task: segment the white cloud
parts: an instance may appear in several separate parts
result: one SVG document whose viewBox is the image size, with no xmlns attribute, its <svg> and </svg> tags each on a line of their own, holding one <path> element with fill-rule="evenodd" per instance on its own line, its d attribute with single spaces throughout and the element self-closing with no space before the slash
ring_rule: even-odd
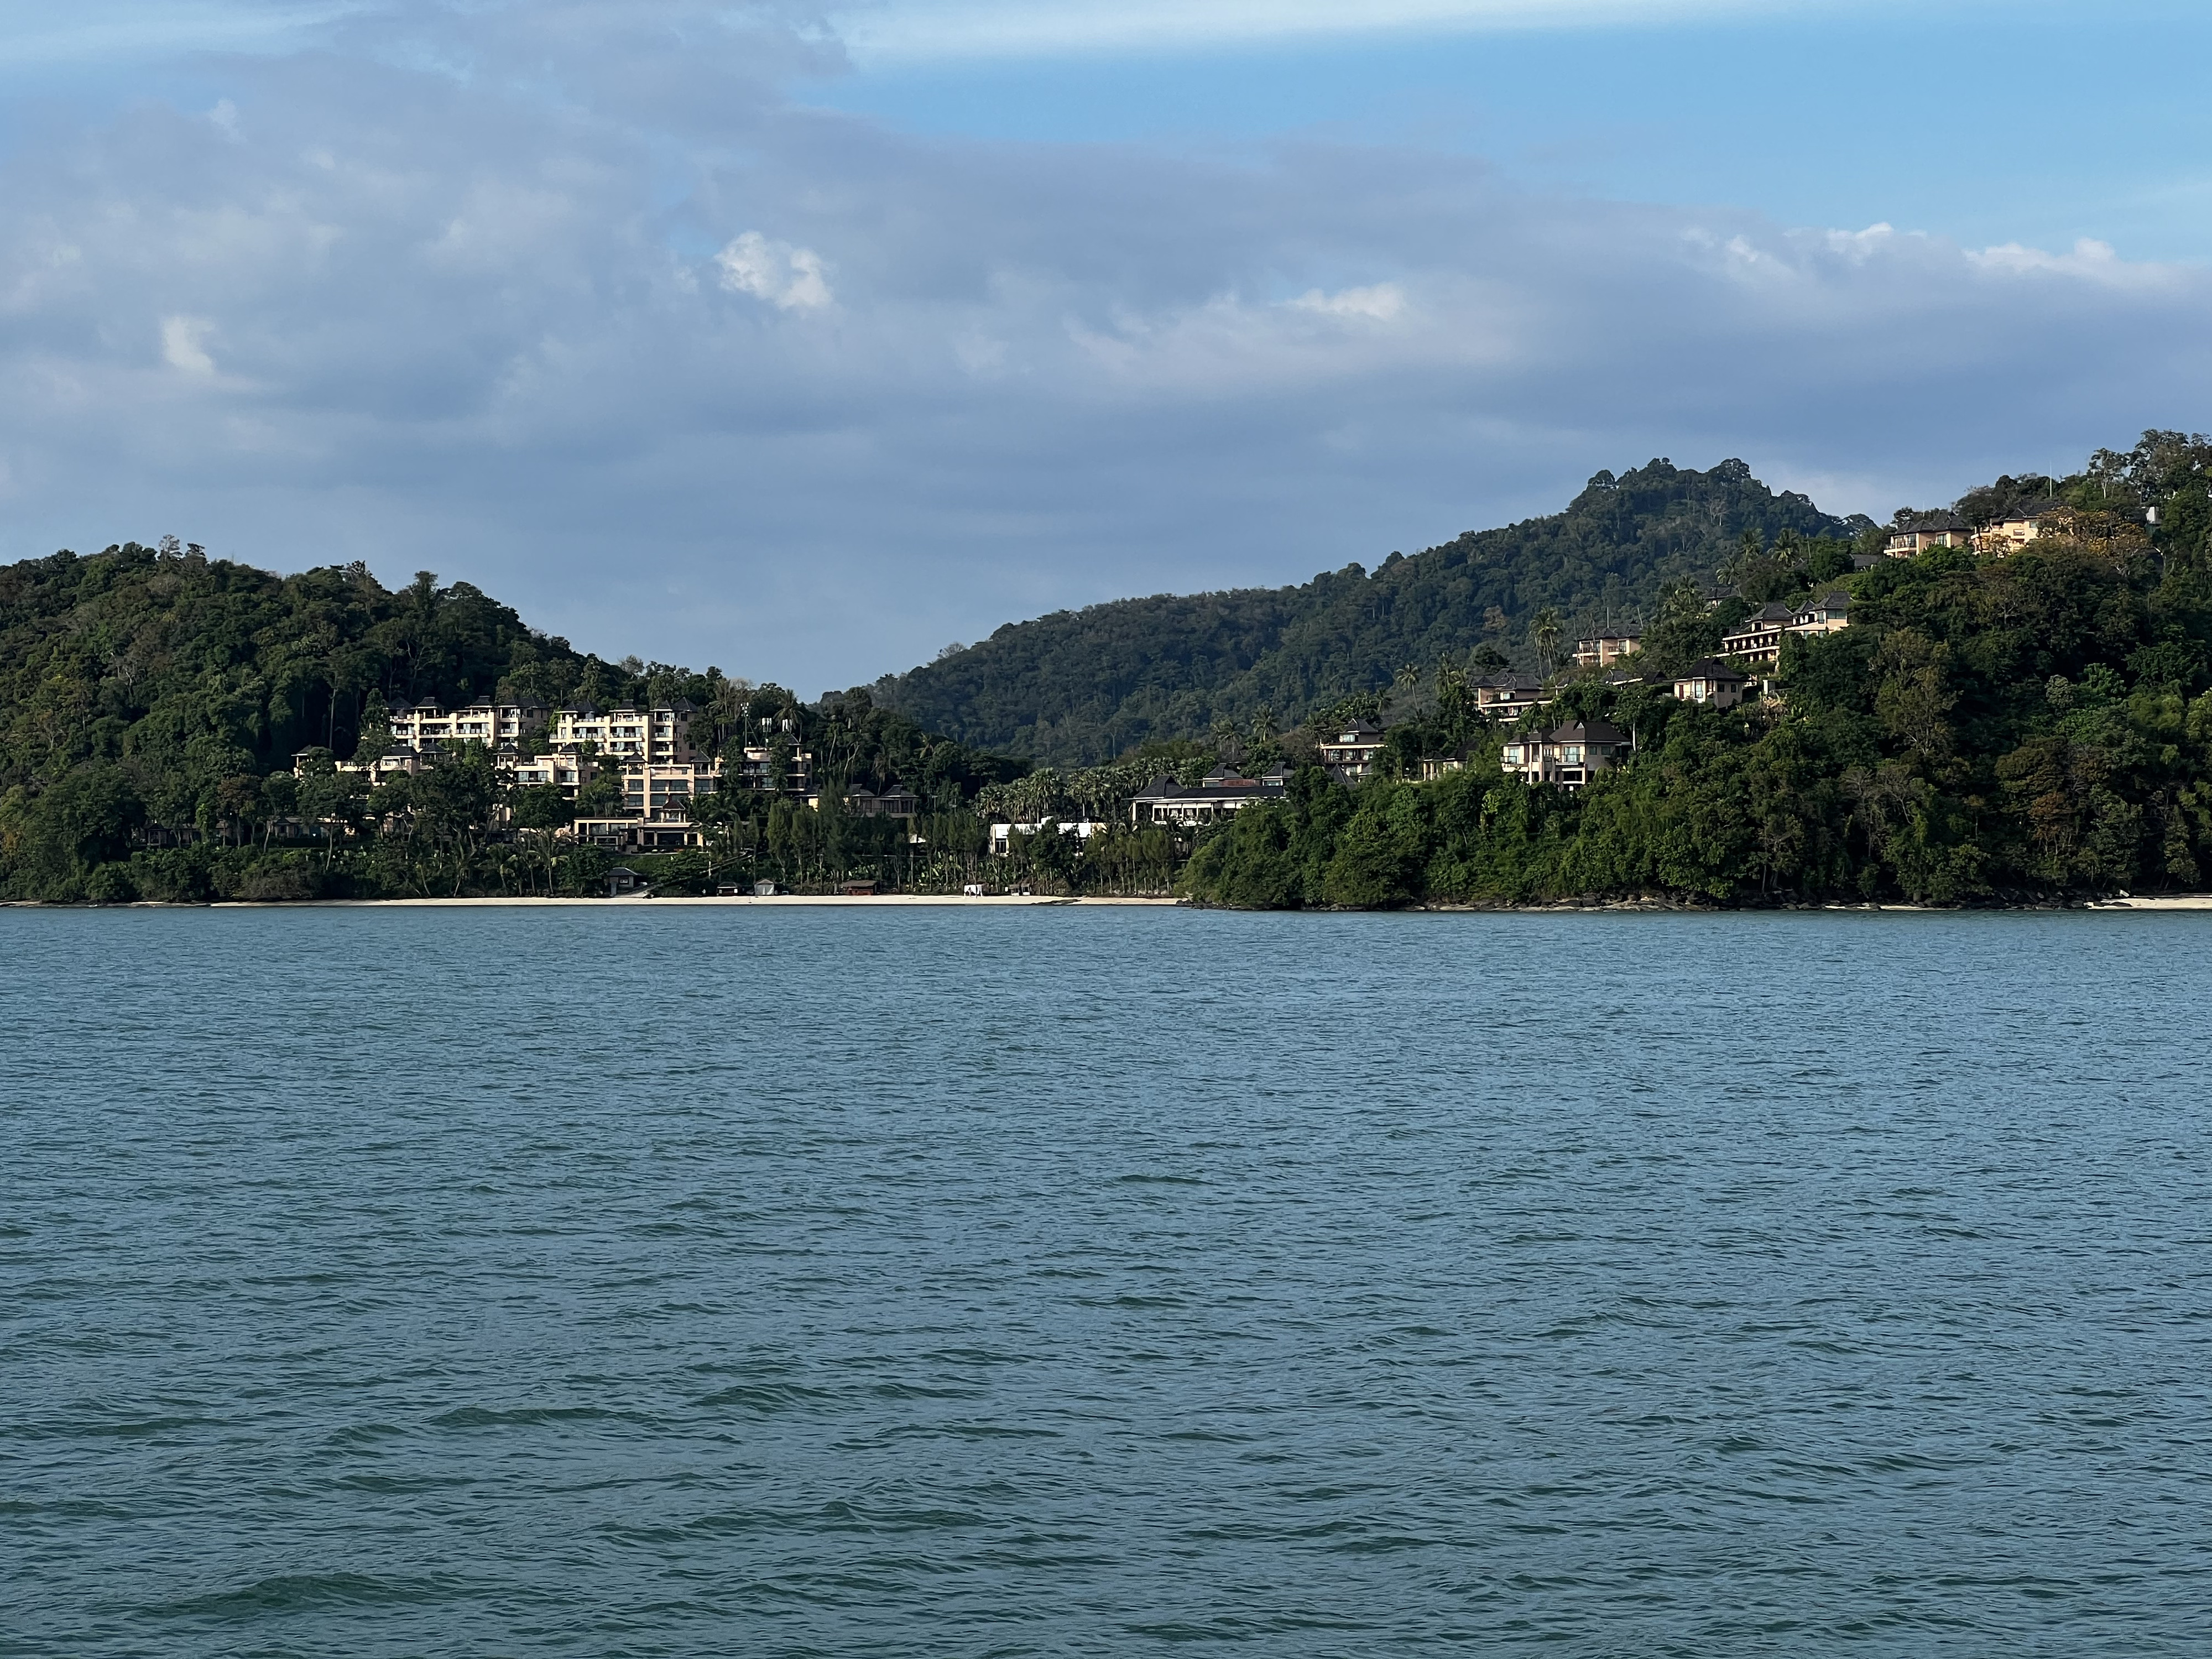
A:
<svg viewBox="0 0 2212 1659">
<path fill-rule="evenodd" d="M 862 61 L 1073 55 L 1100 52 L 1182 50 L 1227 44 L 1382 32 L 1457 31 L 1645 23 L 1773 11 L 1771 0 L 904 0 L 902 3 L 843 5 L 844 33 Z M 1792 10 L 1814 9 L 1801 2 Z"/>
<path fill-rule="evenodd" d="M 830 306 L 835 298 L 825 278 L 823 258 L 811 250 L 768 239 L 757 231 L 744 232 L 715 255 L 722 286 L 730 291 L 748 294 L 787 310 L 817 309 Z"/>
<path fill-rule="evenodd" d="M 2058 254 L 2014 242 L 1990 247 L 1966 256 L 1976 268 L 1985 272 L 2018 276 L 2051 276 L 2068 277 L 2109 286 L 2139 288 L 2188 285 L 2194 274 L 2191 268 L 2158 263 L 2124 261 L 2109 243 L 2087 238 L 2078 240 L 2069 251 Z"/>
<path fill-rule="evenodd" d="M 1395 284 L 1386 283 L 1362 288 L 1347 288 L 1328 295 L 1316 288 L 1288 303 L 1294 308 L 1334 317 L 1354 317 L 1388 322 L 1404 311 L 1407 300 L 1401 289 Z"/>
<path fill-rule="evenodd" d="M 1742 456 L 1772 480 L 1832 480 L 1843 510 L 1933 503 L 2003 469 L 2054 465 L 2150 425 L 2197 425 L 2212 359 L 2212 275 L 2096 248 L 1965 250 L 1931 235 L 1778 227 L 1750 213 L 1540 198 L 1464 157 L 1316 143 L 1224 160 L 1103 147 L 927 141 L 787 106 L 747 75 L 811 46 L 727 34 L 708 0 L 617 3 L 422 9 L 400 20 L 436 48 L 413 57 L 374 30 L 327 54 L 264 63 L 173 110 L 144 100 L 103 124 L 20 139 L 0 161 L 0 442 L 15 477 L 0 558 L 165 531 L 279 568 L 358 557 L 398 580 L 422 565 L 477 582 L 591 649 L 705 662 L 816 690 L 871 678 L 1017 616 L 1126 593 L 1280 581 L 1559 506 L 1597 468 Z M 219 92 L 239 110 L 234 136 L 201 114 Z"/>
<path fill-rule="evenodd" d="M 168 365 L 190 375 L 206 377 L 214 375 L 216 364 L 205 349 L 204 343 L 214 325 L 208 319 L 173 314 L 162 319 L 161 326 L 162 357 Z"/>
</svg>

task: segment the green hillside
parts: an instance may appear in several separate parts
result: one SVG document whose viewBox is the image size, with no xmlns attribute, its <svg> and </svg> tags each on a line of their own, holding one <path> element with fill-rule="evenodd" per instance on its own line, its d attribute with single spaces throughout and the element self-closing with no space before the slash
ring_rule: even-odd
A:
<svg viewBox="0 0 2212 1659">
<path fill-rule="evenodd" d="M 633 659 L 610 664 L 527 626 L 515 611 L 464 581 L 441 586 L 428 572 L 395 592 L 359 565 L 277 575 L 170 543 L 154 548 L 124 543 L 88 557 L 66 551 L 0 568 L 0 899 L 369 896 L 534 890 L 553 877 L 530 867 L 503 815 L 544 830 L 586 810 L 620 811 L 620 785 L 599 802 L 528 801 L 504 783 L 480 749 L 416 780 L 402 775 L 377 787 L 333 771 L 328 759 L 383 743 L 385 709 L 402 701 L 641 703 L 686 698 L 701 711 L 692 731 L 721 750 L 769 722 L 815 754 L 823 779 L 880 790 L 901 781 L 940 817 L 958 817 L 978 787 L 1016 776 L 1023 768 L 931 738 L 902 716 L 849 696 L 830 708 L 808 708 L 782 688 Z M 867 867 L 888 846 L 889 821 L 850 826 L 783 805 L 769 823 L 766 801 L 742 799 L 716 816 L 724 840 L 757 850 L 778 879 Z M 286 847 L 302 819 L 341 825 L 340 833 Z M 293 757 L 307 749 L 327 756 L 295 779 Z"/>
<path fill-rule="evenodd" d="M 1249 807 L 1199 842 L 1184 874 L 1190 892 L 1213 903 L 1262 908 L 1645 898 L 1735 904 L 1877 901 L 1938 904 L 2065 901 L 2112 894 L 2201 890 L 2212 872 L 2212 439 L 2152 431 L 2130 453 L 2100 452 L 2072 478 L 1997 481 L 1969 496 L 1967 517 L 2029 501 L 2049 508 L 2038 536 L 2001 554 L 1942 545 L 1840 579 L 1853 596 L 1849 627 L 1826 635 L 1790 635 L 1772 671 L 1780 695 L 1723 708 L 1677 701 L 1641 654 L 1637 674 L 1571 676 L 1553 704 L 1508 732 L 1464 719 L 1455 729 L 1404 730 L 1406 755 L 1466 754 L 1467 766 L 1430 782 L 1405 769 L 1345 790 L 1316 769 L 1302 774 L 1285 799 Z M 1504 746 L 1573 720 L 1632 741 L 1579 791 L 1526 783 L 1503 768 Z"/>
<path fill-rule="evenodd" d="M 1772 492 L 1733 459 L 1701 473 L 1660 459 L 1620 477 L 1601 471 L 1563 513 L 1462 537 L 1409 557 L 1394 553 L 1371 574 L 1356 563 L 1297 586 L 1127 599 L 1006 626 L 979 644 L 877 684 L 874 696 L 929 728 L 971 744 L 1064 763 L 1098 763 L 1149 740 L 1203 736 L 1221 719 L 1244 726 L 1263 708 L 1285 724 L 1350 694 L 1389 686 L 1400 669 L 1489 646 L 1516 662 L 1533 663 L 1532 624 L 1540 611 L 1556 610 L 1570 639 L 1577 629 L 1642 613 L 1668 580 L 1710 577 L 1751 530 L 1764 537 L 1847 537 L 1867 525 L 1824 514 L 1803 495 Z"/>
</svg>

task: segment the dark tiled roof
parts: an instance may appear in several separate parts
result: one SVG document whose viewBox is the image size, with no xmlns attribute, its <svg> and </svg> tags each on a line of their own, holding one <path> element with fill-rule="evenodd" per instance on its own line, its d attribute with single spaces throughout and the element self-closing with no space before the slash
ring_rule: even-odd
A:
<svg viewBox="0 0 2212 1659">
<path fill-rule="evenodd" d="M 1627 734 L 1607 723 L 1601 721 L 1586 722 L 1578 721 L 1561 725 L 1542 737 L 1541 740 L 1547 742 L 1606 744 L 1627 742 Z"/>
<path fill-rule="evenodd" d="M 1675 676 L 1677 681 L 1700 678 L 1747 682 L 1747 677 L 1715 658 L 1706 658 Z"/>
</svg>

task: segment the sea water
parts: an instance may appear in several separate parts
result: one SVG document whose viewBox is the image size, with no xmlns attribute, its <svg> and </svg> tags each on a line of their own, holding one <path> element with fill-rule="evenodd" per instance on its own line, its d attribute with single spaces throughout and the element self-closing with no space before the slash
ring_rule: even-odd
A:
<svg viewBox="0 0 2212 1659">
<path fill-rule="evenodd" d="M 0 1654 L 50 1656 L 1364 1655 L 1382 1653 L 2146 1655 L 2212 1653 L 2212 1161 L 2205 1001 L 2212 916 L 2092 914 L 1249 915 L 1178 910 L 714 908 L 635 904 L 568 908 L 0 912 Z"/>
</svg>

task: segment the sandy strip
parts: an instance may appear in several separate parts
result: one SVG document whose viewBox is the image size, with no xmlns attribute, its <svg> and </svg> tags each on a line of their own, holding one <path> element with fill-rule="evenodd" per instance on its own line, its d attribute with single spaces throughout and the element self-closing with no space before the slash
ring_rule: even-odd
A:
<svg viewBox="0 0 2212 1659">
<path fill-rule="evenodd" d="M 574 907 L 605 908 L 644 904 L 655 908 L 711 906 L 885 907 L 905 906 L 1009 908 L 1056 906 L 1175 907 L 1179 902 L 1172 898 L 1094 896 L 1073 898 L 1040 896 L 892 895 L 866 896 L 802 895 L 650 897 L 640 893 L 610 898 L 586 897 L 500 896 L 371 900 L 332 900 L 219 901 L 206 908 L 307 908 L 481 907 L 536 908 Z"/>
</svg>

